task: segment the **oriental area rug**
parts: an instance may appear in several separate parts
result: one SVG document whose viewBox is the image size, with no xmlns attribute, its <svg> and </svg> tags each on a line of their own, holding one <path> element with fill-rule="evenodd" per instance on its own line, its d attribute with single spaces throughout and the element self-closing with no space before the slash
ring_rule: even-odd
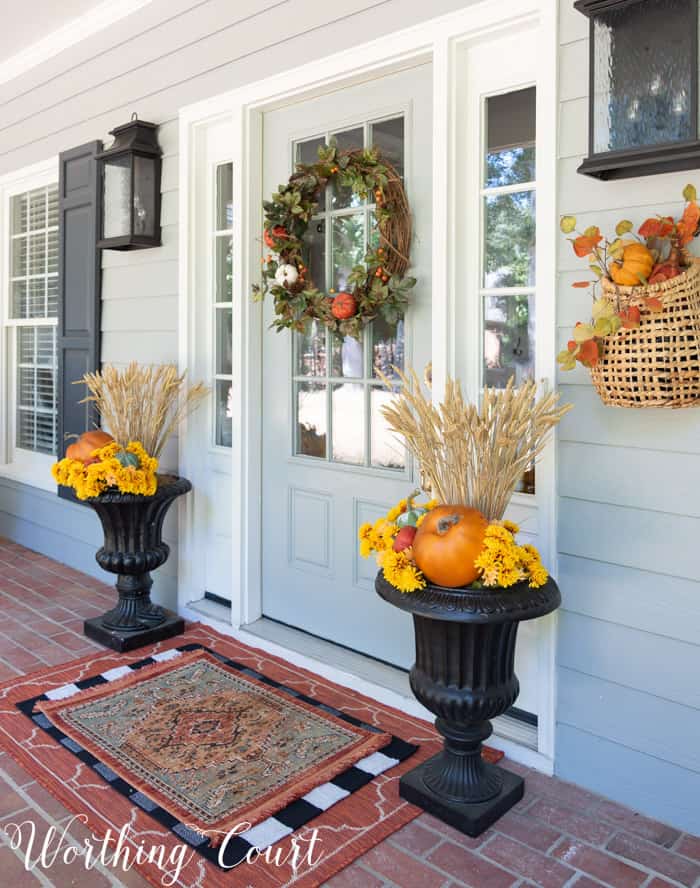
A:
<svg viewBox="0 0 700 888">
<path fill-rule="evenodd" d="M 440 748 L 437 736 L 428 723 L 399 712 L 266 653 L 196 623 L 183 636 L 127 654 L 105 651 L 19 678 L 0 687 L 0 745 L 86 825 L 96 839 L 131 847 L 137 870 L 152 883 L 196 886 L 318 886 L 420 812 L 398 797 L 398 777 Z"/>
</svg>

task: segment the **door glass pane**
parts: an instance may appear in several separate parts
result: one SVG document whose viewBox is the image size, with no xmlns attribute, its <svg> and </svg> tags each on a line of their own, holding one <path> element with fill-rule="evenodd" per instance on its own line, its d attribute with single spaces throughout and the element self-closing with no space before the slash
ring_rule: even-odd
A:
<svg viewBox="0 0 700 888">
<path fill-rule="evenodd" d="M 378 371 L 389 378 L 396 377 L 394 366 L 403 371 L 404 367 L 405 342 L 404 320 L 400 319 L 396 324 L 390 324 L 380 316 L 371 323 L 372 375 L 376 377 Z"/>
<path fill-rule="evenodd" d="M 394 166 L 400 177 L 404 178 L 404 120 L 402 116 L 388 120 L 372 123 L 370 130 L 370 145 L 380 149 L 381 155 Z"/>
<path fill-rule="evenodd" d="M 358 378 L 364 377 L 364 355 L 362 342 L 350 336 L 342 336 L 334 332 L 331 336 L 332 348 L 332 360 L 331 375 L 335 377 Z"/>
<path fill-rule="evenodd" d="M 533 190 L 509 194 L 492 195 L 485 198 L 485 234 L 484 287 L 489 288 L 527 286 L 534 286 L 535 268 L 535 198 Z"/>
<path fill-rule="evenodd" d="M 215 224 L 217 230 L 230 230 L 233 226 L 232 167 L 231 163 L 217 165 L 216 173 L 216 220 Z"/>
<path fill-rule="evenodd" d="M 337 147 L 339 151 L 359 149 L 364 147 L 364 132 L 362 127 L 350 129 L 332 134 L 336 141 Z M 332 185 L 332 208 L 337 209 L 361 206 L 362 200 L 349 188 L 336 185 Z"/>
<path fill-rule="evenodd" d="M 487 147 L 485 171 L 485 186 L 490 187 L 527 183 L 535 180 L 535 152 L 536 92 L 533 87 L 486 98 Z"/>
<path fill-rule="evenodd" d="M 295 384 L 296 394 L 296 454 L 320 458 L 327 458 L 327 393 L 325 384 L 310 382 L 300 382 Z"/>
<path fill-rule="evenodd" d="M 510 377 L 514 375 L 516 385 L 525 379 L 534 377 L 535 365 L 535 324 L 534 295 L 486 295 L 484 302 L 485 329 L 484 334 L 484 385 L 504 388 Z"/>
<path fill-rule="evenodd" d="M 322 377 L 326 376 L 326 334 L 325 327 L 316 320 L 312 320 L 307 323 L 304 333 L 294 332 L 295 346 L 295 374 L 299 376 Z"/>
<path fill-rule="evenodd" d="M 370 407 L 371 425 L 371 465 L 377 467 L 399 469 L 405 468 L 406 463 L 405 448 L 393 431 L 390 430 L 381 412 L 381 408 L 391 403 L 394 398 L 394 393 L 378 386 L 372 386 L 370 392 L 371 403 Z"/>
<path fill-rule="evenodd" d="M 311 221 L 304 236 L 304 241 L 307 251 L 305 257 L 308 268 L 308 275 L 312 283 L 323 293 L 326 289 L 326 224 L 324 219 L 316 219 Z"/>
<path fill-rule="evenodd" d="M 216 302 L 232 302 L 232 237 L 220 236 L 215 238 L 216 243 L 215 252 L 215 296 Z"/>
<path fill-rule="evenodd" d="M 332 219 L 332 250 L 333 272 L 333 286 L 337 292 L 345 290 L 348 286 L 348 278 L 354 266 L 363 263 L 365 252 L 365 221 L 364 212 L 347 216 L 336 217 Z"/>
<path fill-rule="evenodd" d="M 318 151 L 319 147 L 325 147 L 326 142 L 324 137 L 316 137 L 311 139 L 295 143 L 295 163 L 313 164 L 318 162 Z M 326 205 L 325 189 L 319 195 L 317 212 L 321 212 L 325 211 Z"/>
<path fill-rule="evenodd" d="M 232 443 L 231 393 L 231 380 L 217 380 L 215 386 L 215 442 L 217 446 L 231 447 Z"/>
<path fill-rule="evenodd" d="M 216 374 L 232 375 L 232 308 L 216 309 Z"/>
<path fill-rule="evenodd" d="M 362 465 L 364 461 L 365 431 L 364 427 L 365 405 L 365 388 L 362 384 L 339 383 L 332 386 L 332 457 L 334 461 L 358 465 Z"/>
</svg>

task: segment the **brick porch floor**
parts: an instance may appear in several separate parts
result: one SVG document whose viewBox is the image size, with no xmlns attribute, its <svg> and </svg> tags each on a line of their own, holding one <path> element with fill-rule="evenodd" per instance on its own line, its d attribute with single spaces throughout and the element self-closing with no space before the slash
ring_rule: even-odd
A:
<svg viewBox="0 0 700 888">
<path fill-rule="evenodd" d="M 580 788 L 508 762 L 507 766 L 527 776 L 526 796 L 518 806 L 478 839 L 469 838 L 423 814 L 325 884 L 333 888 L 454 888 L 505 888 L 530 884 L 546 888 L 608 886 L 615 888 L 662 888 L 673 885 L 700 888 L 700 837 L 685 834 Z M 82 619 L 105 610 L 113 601 L 113 591 L 105 584 L 0 538 L 0 680 L 81 656 L 95 647 L 82 634 Z M 32 818 L 43 829 L 70 821 L 70 814 L 5 754 L 0 754 L 0 826 L 12 820 Z M 0 832 L 0 885 L 16 888 L 33 885 L 142 888 L 147 884 L 133 871 L 118 878 L 109 868 L 88 872 L 77 864 L 69 866 L 57 864 L 39 876 L 26 872 L 19 857 L 11 850 L 4 832 Z"/>
</svg>

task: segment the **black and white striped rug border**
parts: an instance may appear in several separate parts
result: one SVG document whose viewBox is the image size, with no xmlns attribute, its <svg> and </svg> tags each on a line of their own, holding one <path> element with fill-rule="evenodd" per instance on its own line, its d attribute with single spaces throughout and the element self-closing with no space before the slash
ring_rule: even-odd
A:
<svg viewBox="0 0 700 888">
<path fill-rule="evenodd" d="M 115 772 L 53 725 L 45 714 L 36 712 L 36 705 L 41 702 L 67 699 L 87 689 L 122 678 L 146 666 L 176 658 L 182 654 L 199 650 L 208 652 L 225 665 L 353 725 L 380 734 L 380 729 L 295 690 L 200 644 L 189 643 L 49 691 L 16 704 L 18 709 L 41 729 L 88 766 L 116 791 L 143 810 L 209 861 L 225 869 L 236 866 L 254 849 L 261 851 L 286 837 L 365 785 L 377 776 L 402 762 L 415 753 L 418 747 L 396 737 L 378 751 L 360 760 L 328 782 L 321 784 L 299 799 L 283 807 L 277 813 L 239 835 L 230 838 L 221 849 L 212 846 L 209 839 L 200 835 L 120 777 Z"/>
</svg>

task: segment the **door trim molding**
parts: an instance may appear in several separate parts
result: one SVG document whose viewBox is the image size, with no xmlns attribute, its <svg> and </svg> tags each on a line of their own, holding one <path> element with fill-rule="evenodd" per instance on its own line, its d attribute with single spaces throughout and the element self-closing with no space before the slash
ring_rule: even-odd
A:
<svg viewBox="0 0 700 888">
<path fill-rule="evenodd" d="M 433 61 L 433 155 L 432 316 L 433 398 L 441 399 L 447 375 L 454 374 L 457 346 L 454 316 L 457 282 L 455 269 L 460 247 L 456 237 L 454 187 L 458 160 L 456 146 L 458 50 L 466 45 L 534 24 L 538 30 L 536 44 L 527 48 L 537 55 L 538 205 L 538 347 L 537 376 L 554 388 L 556 376 L 555 358 L 557 81 L 557 4 L 556 0 L 485 0 L 461 10 L 391 34 L 391 41 L 374 40 L 191 105 L 180 110 L 179 360 L 182 370 L 190 364 L 193 346 L 191 321 L 197 300 L 192 271 L 197 133 L 224 118 L 232 124 L 234 187 L 233 302 L 238 306 L 233 323 L 232 553 L 231 624 L 236 632 L 262 615 L 261 569 L 262 309 L 249 300 L 250 287 L 258 268 L 262 192 L 262 114 L 303 99 L 379 77 L 425 61 Z M 538 756 L 545 763 L 554 759 L 556 616 L 544 620 L 540 641 L 538 678 L 540 693 Z M 539 462 L 537 503 L 543 529 L 540 539 L 544 556 L 556 574 L 556 453 L 553 440 Z M 180 505 L 179 603 L 182 612 L 188 600 L 201 595 L 188 581 L 197 555 L 193 511 L 186 497 Z M 188 474 L 187 423 L 182 427 L 181 473 Z"/>
</svg>

